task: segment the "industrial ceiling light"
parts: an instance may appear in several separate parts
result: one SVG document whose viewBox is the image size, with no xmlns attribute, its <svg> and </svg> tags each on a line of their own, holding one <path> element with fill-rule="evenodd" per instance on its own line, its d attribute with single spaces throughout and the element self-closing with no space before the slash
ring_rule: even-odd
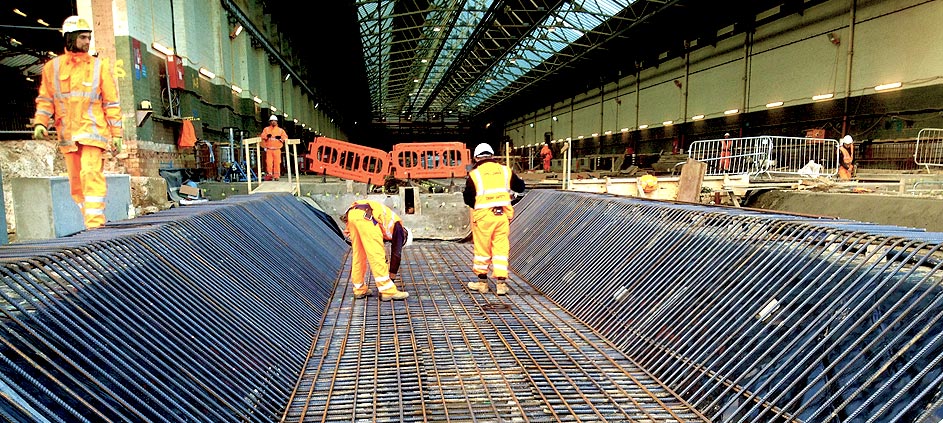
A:
<svg viewBox="0 0 943 423">
<path fill-rule="evenodd" d="M 258 104 L 260 104 L 264 101 L 262 99 L 257 96 L 254 96 L 252 100 Z"/>
<path fill-rule="evenodd" d="M 161 53 L 167 56 L 173 55 L 174 51 L 171 49 L 157 42 L 153 42 L 151 45 L 152 48 Z"/>
<path fill-rule="evenodd" d="M 211 80 L 215 79 L 216 75 L 215 73 L 204 67 L 200 67 L 199 69 L 199 73 Z"/>
<path fill-rule="evenodd" d="M 232 84 L 231 87 L 232 91 L 238 94 L 241 94 L 243 90 L 242 88 L 234 84 Z"/>
<path fill-rule="evenodd" d="M 37 23 L 46 27 L 49 27 L 49 24 L 45 21 L 42 19 L 37 19 Z"/>
<path fill-rule="evenodd" d="M 644 125 L 639 125 L 639 127 L 637 128 L 641 129 L 639 130 L 646 129 L 650 126 L 646 124 L 642 124 Z"/>
<path fill-rule="evenodd" d="M 902 86 L 902 82 L 896 82 L 892 83 L 879 85 L 874 88 L 876 91 L 880 91 L 892 89 L 899 88 Z"/>
<path fill-rule="evenodd" d="M 782 106 L 785 103 L 782 101 L 776 101 L 778 102 L 773 102 L 766 104 L 766 107 L 769 108 L 774 108 Z"/>
<path fill-rule="evenodd" d="M 813 96 L 812 99 L 814 101 L 818 101 L 825 100 L 833 98 L 834 94 L 833 93 L 830 93 L 826 94 L 822 94 Z"/>
<path fill-rule="evenodd" d="M 731 115 L 739 113 L 739 109 L 731 109 L 729 110 L 724 111 L 725 116 L 726 115 Z"/>
<path fill-rule="evenodd" d="M 233 29 L 230 34 L 230 39 L 234 39 L 243 31 L 243 27 L 241 23 L 237 23 Z"/>
<path fill-rule="evenodd" d="M 837 33 L 829 33 L 828 32 L 827 37 L 830 42 L 835 45 L 840 45 L 840 39 Z"/>
<path fill-rule="evenodd" d="M 661 123 L 665 126 L 670 126 L 674 124 L 673 120 L 668 120 Z"/>
<path fill-rule="evenodd" d="M 692 118 L 690 119 L 694 121 L 705 119 L 705 115 L 701 114 L 690 117 Z"/>
<path fill-rule="evenodd" d="M 23 17 L 27 17 L 27 14 L 23 12 L 16 8 L 14 8 L 13 11 L 14 13 Z"/>
<path fill-rule="evenodd" d="M 288 74 L 286 74 L 284 78 L 284 81 L 288 81 L 290 79 L 291 75 L 290 73 Z"/>
</svg>

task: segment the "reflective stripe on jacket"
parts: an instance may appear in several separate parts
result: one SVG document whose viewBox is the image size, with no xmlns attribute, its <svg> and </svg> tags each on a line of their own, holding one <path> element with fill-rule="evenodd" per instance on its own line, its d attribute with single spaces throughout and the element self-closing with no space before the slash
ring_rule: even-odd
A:
<svg viewBox="0 0 943 423">
<path fill-rule="evenodd" d="M 110 70 L 107 60 L 93 57 L 85 53 L 66 52 L 43 65 L 42 80 L 36 101 L 35 123 L 50 127 L 50 120 L 55 117 L 54 123 L 59 139 L 106 149 L 112 138 L 122 136 L 122 124 L 117 86 Z"/>
<path fill-rule="evenodd" d="M 511 206 L 510 188 L 511 174 L 509 169 L 505 166 L 495 162 L 487 162 L 479 165 L 469 172 L 469 177 L 474 180 L 476 192 L 474 209 L 480 209 L 505 206 Z"/>
<path fill-rule="evenodd" d="M 383 204 L 373 200 L 356 200 L 352 206 L 361 205 L 361 204 L 370 206 L 372 210 L 372 216 L 382 231 L 384 240 L 388 241 L 392 241 L 393 237 L 393 230 L 396 222 L 402 222 L 401 218 L 390 208 Z"/>
<path fill-rule="evenodd" d="M 262 148 L 275 149 L 280 150 L 283 146 L 283 142 L 288 140 L 287 133 L 280 127 L 274 127 L 268 126 L 263 129 L 261 136 L 262 144 Z M 277 140 L 276 136 L 282 136 L 281 140 Z M 267 138 L 270 133 L 271 137 Z"/>
</svg>

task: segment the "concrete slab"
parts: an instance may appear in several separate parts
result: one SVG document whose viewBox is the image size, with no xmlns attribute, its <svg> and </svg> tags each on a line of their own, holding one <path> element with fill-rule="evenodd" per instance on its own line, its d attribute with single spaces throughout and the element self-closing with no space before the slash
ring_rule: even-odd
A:
<svg viewBox="0 0 943 423">
<path fill-rule="evenodd" d="M 285 192 L 292 193 L 297 185 L 295 182 L 290 182 L 286 181 L 264 181 L 253 189 L 252 193 Z"/>
<path fill-rule="evenodd" d="M 56 238 L 71 235 L 84 230 L 84 221 L 80 211 L 71 196 L 68 178 L 63 176 L 43 177 L 15 178 L 11 180 L 13 207 L 17 224 L 16 235 L 18 241 Z M 105 209 L 106 222 L 128 219 L 131 200 L 130 175 L 106 175 L 107 191 Z"/>
</svg>

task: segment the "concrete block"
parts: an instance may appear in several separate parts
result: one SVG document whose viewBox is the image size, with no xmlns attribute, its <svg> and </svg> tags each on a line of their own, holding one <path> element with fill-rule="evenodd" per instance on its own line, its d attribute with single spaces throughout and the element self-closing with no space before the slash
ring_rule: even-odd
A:
<svg viewBox="0 0 943 423">
<path fill-rule="evenodd" d="M 16 239 L 20 241 L 55 238 L 71 235 L 84 230 L 84 220 L 78 207 L 71 197 L 68 178 L 64 176 L 44 177 L 15 178 L 11 180 L 13 206 L 16 223 Z M 130 175 L 108 174 L 106 178 L 107 191 L 105 209 L 106 222 L 128 219 L 131 202 Z"/>
</svg>

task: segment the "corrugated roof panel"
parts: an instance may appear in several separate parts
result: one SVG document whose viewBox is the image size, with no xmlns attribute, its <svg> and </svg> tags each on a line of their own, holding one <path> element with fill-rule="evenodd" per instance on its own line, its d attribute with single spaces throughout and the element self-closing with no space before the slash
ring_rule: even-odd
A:
<svg viewBox="0 0 943 423">
<path fill-rule="evenodd" d="M 472 110 L 534 68 L 582 37 L 631 5 L 631 1 L 586 0 L 574 2 L 565 2 L 545 19 L 528 37 L 522 40 L 507 54 L 506 59 L 481 78 L 469 92 L 475 94 L 461 102 L 467 110 Z"/>
<path fill-rule="evenodd" d="M 423 105 L 435 87 L 440 83 L 446 72 L 463 48 L 494 2 L 494 0 L 471 0 L 466 2 L 455 23 L 448 35 L 431 68 L 427 75 L 422 87 L 413 99 L 413 105 Z M 434 108 L 439 110 L 442 106 L 441 101 L 437 101 L 438 106 Z"/>
</svg>

